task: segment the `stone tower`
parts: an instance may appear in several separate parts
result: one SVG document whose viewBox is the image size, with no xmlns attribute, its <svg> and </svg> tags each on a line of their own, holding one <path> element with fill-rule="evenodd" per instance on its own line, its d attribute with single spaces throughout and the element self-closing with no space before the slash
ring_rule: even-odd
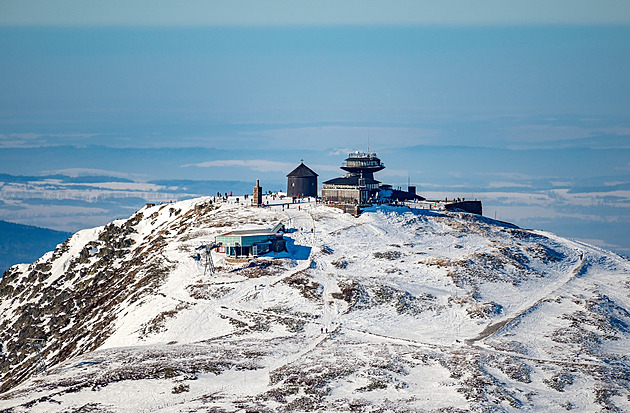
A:
<svg viewBox="0 0 630 413">
<path fill-rule="evenodd" d="M 262 192 L 262 188 L 259 183 L 259 180 L 256 180 L 256 185 L 253 189 L 253 196 L 252 205 L 257 206 L 261 206 L 263 202 Z"/>
</svg>

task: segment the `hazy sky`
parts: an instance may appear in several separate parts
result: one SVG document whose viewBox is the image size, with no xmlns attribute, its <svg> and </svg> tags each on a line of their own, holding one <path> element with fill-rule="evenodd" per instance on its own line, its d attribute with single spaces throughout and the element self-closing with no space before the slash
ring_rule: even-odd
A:
<svg viewBox="0 0 630 413">
<path fill-rule="evenodd" d="M 286 175 L 303 158 L 324 180 L 337 176 L 346 151 L 366 148 L 369 133 L 371 146 L 387 165 L 379 179 L 399 186 L 409 179 L 424 193 L 442 197 L 463 194 L 483 199 L 488 214 L 526 226 L 547 229 L 630 252 L 630 127 L 630 1 L 622 1 L 204 1 L 0 1 L 0 174 L 34 176 L 64 174 L 73 178 L 96 175 L 139 182 L 183 180 L 242 181 L 241 189 L 260 177 L 267 188 L 281 189 Z M 80 229 L 82 222 L 105 223 L 113 214 L 93 192 L 56 187 L 54 196 L 47 193 L 44 184 L 23 185 L 22 178 L 5 177 L 0 200 L 0 218 L 62 229 Z M 119 192 L 120 185 L 107 185 L 110 207 L 131 194 L 124 206 L 132 209 L 158 187 L 153 183 L 142 194 Z M 171 181 L 168 195 L 204 193 Z"/>
<path fill-rule="evenodd" d="M 253 0 L 214 1 L 202 0 L 181 0 L 176 2 L 164 0 L 1 0 L 0 5 L 0 24 L 7 26 L 159 26 L 247 26 L 396 25 L 501 25 L 544 24 L 628 24 L 630 20 L 630 4 L 624 0 L 531 0 L 527 1 L 511 0 L 446 0 L 440 1 L 418 0 L 391 0 L 385 1 L 363 0 L 269 0 L 265 1 Z"/>
</svg>

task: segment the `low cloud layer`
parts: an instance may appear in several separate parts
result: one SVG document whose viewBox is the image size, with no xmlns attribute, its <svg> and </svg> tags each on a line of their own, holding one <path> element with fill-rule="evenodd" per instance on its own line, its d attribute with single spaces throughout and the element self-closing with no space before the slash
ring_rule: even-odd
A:
<svg viewBox="0 0 630 413">
<path fill-rule="evenodd" d="M 243 168 L 254 171 L 288 173 L 298 165 L 295 163 L 272 161 L 261 159 L 243 160 L 233 159 L 231 160 L 220 160 L 204 162 L 193 164 L 182 165 L 182 167 L 218 168 Z M 311 168 L 316 168 L 317 170 L 336 171 L 338 168 L 329 165 L 309 164 Z"/>
<path fill-rule="evenodd" d="M 24 180 L 18 177 L 5 177 L 3 183 L 0 178 L 0 220 L 36 225 L 64 231 L 74 231 L 87 227 L 104 224 L 114 219 L 127 217 L 146 202 L 166 202 L 198 196 L 205 196 L 228 192 L 241 195 L 251 191 L 252 182 L 220 181 L 182 181 L 128 182 L 104 181 L 79 183 L 69 180 L 32 177 Z M 614 189 L 610 191 L 578 191 L 567 188 L 544 189 L 526 188 L 515 183 L 511 188 L 478 188 L 473 193 L 468 186 L 454 185 L 450 187 L 417 182 L 418 192 L 429 199 L 461 198 L 482 200 L 484 208 L 484 215 L 513 223 L 528 228 L 547 230 L 561 235 L 593 242 L 623 254 L 630 255 L 630 244 L 627 238 L 630 222 L 627 212 L 630 208 L 630 189 Z M 270 185 L 269 181 L 263 181 L 263 187 L 274 190 L 283 189 L 284 168 L 291 165 L 280 162 L 270 162 L 232 160 L 209 163 L 207 167 L 236 168 L 249 168 L 254 165 L 280 175 L 280 184 Z M 385 182 L 389 182 L 385 176 L 379 176 Z"/>
</svg>

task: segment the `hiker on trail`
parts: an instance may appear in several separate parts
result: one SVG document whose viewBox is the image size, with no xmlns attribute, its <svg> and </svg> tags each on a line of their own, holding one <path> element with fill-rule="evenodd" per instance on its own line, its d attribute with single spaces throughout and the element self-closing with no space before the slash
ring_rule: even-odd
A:
<svg viewBox="0 0 630 413">
<path fill-rule="evenodd" d="M 325 329 L 326 335 L 328 332 L 328 328 Z"/>
<path fill-rule="evenodd" d="M 324 332 L 324 331 L 323 327 L 321 328 L 320 328 L 322 335 Z"/>
</svg>

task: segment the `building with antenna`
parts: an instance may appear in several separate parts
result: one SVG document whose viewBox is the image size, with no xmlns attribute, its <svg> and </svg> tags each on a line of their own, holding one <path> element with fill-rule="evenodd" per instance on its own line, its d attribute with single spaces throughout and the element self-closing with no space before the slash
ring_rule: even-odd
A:
<svg viewBox="0 0 630 413">
<path fill-rule="evenodd" d="M 459 198 L 429 201 L 416 193 L 416 187 L 411 185 L 409 176 L 406 191 L 401 188 L 395 188 L 391 185 L 382 183 L 374 178 L 375 173 L 385 169 L 385 166 L 374 152 L 369 152 L 369 145 L 368 152 L 357 151 L 349 154 L 341 168 L 347 173 L 343 176 L 325 181 L 322 190 L 322 200 L 325 204 L 355 215 L 359 215 L 365 207 L 375 204 L 403 205 L 421 209 L 431 209 L 482 214 L 482 206 L 480 201 L 474 200 L 467 201 Z"/>
<path fill-rule="evenodd" d="M 424 198 L 416 194 L 416 188 L 408 183 L 408 190 L 395 189 L 391 185 L 383 184 L 374 178 L 375 173 L 385 169 L 385 166 L 374 152 L 361 152 L 357 151 L 349 154 L 341 168 L 346 172 L 345 176 L 325 181 L 322 191 L 322 201 L 329 205 L 334 206 L 355 214 L 360 214 L 361 207 L 377 203 L 388 203 L 424 201 Z"/>
<path fill-rule="evenodd" d="M 357 151 L 349 154 L 341 168 L 346 171 L 346 175 L 342 177 L 332 179 L 325 182 L 322 191 L 322 198 L 324 202 L 330 202 L 356 204 L 367 204 L 377 196 L 380 181 L 374 180 L 374 173 L 385 169 L 385 165 L 380 160 L 375 153 Z"/>
</svg>

